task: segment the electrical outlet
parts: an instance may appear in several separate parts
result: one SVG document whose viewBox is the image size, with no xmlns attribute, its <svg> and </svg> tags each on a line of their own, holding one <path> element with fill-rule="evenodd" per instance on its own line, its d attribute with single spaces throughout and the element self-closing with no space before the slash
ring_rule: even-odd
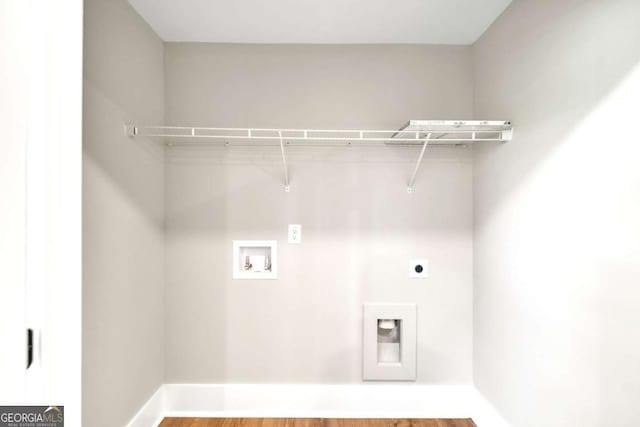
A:
<svg viewBox="0 0 640 427">
<path fill-rule="evenodd" d="M 428 277 L 428 259 L 412 259 L 409 263 L 409 277 L 419 279 Z"/>
<path fill-rule="evenodd" d="M 299 224 L 289 224 L 288 229 L 288 243 L 291 244 L 300 244 L 301 242 L 301 225 Z"/>
</svg>

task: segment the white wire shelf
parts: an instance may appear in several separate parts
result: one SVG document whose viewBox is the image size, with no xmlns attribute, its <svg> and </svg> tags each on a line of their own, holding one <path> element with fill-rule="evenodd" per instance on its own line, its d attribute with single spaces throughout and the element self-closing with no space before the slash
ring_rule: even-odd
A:
<svg viewBox="0 0 640 427">
<path fill-rule="evenodd" d="M 200 143 L 207 144 L 213 142 L 226 145 L 245 145 L 276 146 L 280 147 L 284 169 L 284 177 L 285 191 L 290 192 L 288 168 L 285 147 L 300 146 L 358 146 L 384 144 L 388 146 L 412 146 L 420 148 L 420 153 L 407 187 L 408 193 L 412 193 L 418 172 L 428 145 L 452 145 L 456 146 L 488 142 L 509 142 L 513 136 L 513 127 L 510 121 L 411 120 L 399 130 L 349 130 L 303 129 L 231 128 L 169 126 L 138 126 L 125 124 L 125 134 L 131 137 L 137 136 L 160 139 L 168 145 Z"/>
<path fill-rule="evenodd" d="M 125 131 L 129 137 L 139 136 L 162 139 L 166 144 L 200 143 L 215 142 L 231 145 L 248 145 L 279 146 L 281 137 L 287 146 L 311 146 L 370 145 L 380 144 L 406 146 L 422 145 L 427 135 L 431 134 L 429 145 L 464 145 L 479 142 L 504 142 L 510 140 L 512 135 L 512 123 L 505 121 L 437 121 L 411 120 L 402 129 L 386 130 L 305 129 L 279 128 L 227 128 L 171 126 L 143 126 L 125 125 Z"/>
</svg>

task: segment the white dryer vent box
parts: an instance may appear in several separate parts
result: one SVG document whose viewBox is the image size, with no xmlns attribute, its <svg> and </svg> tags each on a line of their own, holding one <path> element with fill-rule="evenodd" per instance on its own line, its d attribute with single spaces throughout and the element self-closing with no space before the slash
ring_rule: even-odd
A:
<svg viewBox="0 0 640 427">
<path fill-rule="evenodd" d="M 416 381 L 417 347 L 416 304 L 378 304 L 364 303 L 363 308 L 363 381 Z"/>
<path fill-rule="evenodd" d="M 409 263 L 409 277 L 417 279 L 427 278 L 428 276 L 429 264 L 427 259 L 412 259 Z"/>
</svg>

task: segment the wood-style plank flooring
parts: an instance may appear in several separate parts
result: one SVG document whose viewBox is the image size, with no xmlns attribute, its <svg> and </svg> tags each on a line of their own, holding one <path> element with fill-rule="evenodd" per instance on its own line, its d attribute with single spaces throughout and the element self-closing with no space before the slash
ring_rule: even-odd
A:
<svg viewBox="0 0 640 427">
<path fill-rule="evenodd" d="M 471 419 L 334 419 L 312 418 L 165 418 L 158 427 L 477 427 Z"/>
</svg>

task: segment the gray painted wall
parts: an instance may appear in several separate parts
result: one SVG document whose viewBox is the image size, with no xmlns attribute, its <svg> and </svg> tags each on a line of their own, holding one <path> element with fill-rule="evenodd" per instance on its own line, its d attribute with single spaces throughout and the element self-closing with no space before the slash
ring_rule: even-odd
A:
<svg viewBox="0 0 640 427">
<path fill-rule="evenodd" d="M 472 375 L 472 297 L 474 382 L 514 426 L 634 426 L 634 403 L 640 399 L 637 316 L 640 255 L 638 144 L 630 143 L 640 91 L 638 37 L 638 1 L 516 1 L 474 47 L 382 46 L 303 46 L 167 44 L 164 59 L 162 43 L 124 1 L 86 1 L 85 69 L 84 274 L 84 416 L 86 425 L 119 425 L 126 422 L 161 382 L 360 382 L 361 303 L 367 301 L 418 303 L 418 377 L 424 383 L 469 383 Z M 284 193 L 277 149 L 171 148 L 165 153 L 149 141 L 124 139 L 119 129 L 123 120 L 161 124 L 164 110 L 167 124 L 215 126 L 393 127 L 411 118 L 471 118 L 473 105 L 475 118 L 510 118 L 516 123 L 516 138 L 511 144 L 475 149 L 473 172 L 469 150 L 429 149 L 414 195 L 406 195 L 405 184 L 417 152 L 382 148 L 290 150 L 292 193 Z M 279 239 L 281 276 L 275 281 L 231 281 L 231 240 L 236 239 Z M 424 282 L 406 279 L 407 258 L 423 255 L 431 260 L 431 277 Z M 286 224 L 302 223 L 304 241 L 299 247 L 286 245 Z"/>
<path fill-rule="evenodd" d="M 129 139 L 123 135 L 122 122 L 162 123 L 163 119 L 163 43 L 124 0 L 86 0 L 85 4 L 84 73 L 83 272 L 83 426 L 110 427 L 125 425 L 163 381 L 164 360 L 163 261 L 163 242 L 164 156 L 162 147 L 141 138 Z"/>
<path fill-rule="evenodd" d="M 474 162 L 474 377 L 477 387 L 515 427 L 536 426 L 629 427 L 637 425 L 640 396 L 640 312 L 640 223 L 640 145 L 635 135 L 640 94 L 640 1 L 519 0 L 514 2 L 474 47 L 475 89 L 475 113 L 477 117 L 506 117 L 515 121 L 515 140 L 509 144 L 477 150 Z"/>
<path fill-rule="evenodd" d="M 290 383 L 356 383 L 361 381 L 362 302 L 409 302 L 418 304 L 418 381 L 424 383 L 471 383 L 472 333 L 472 174 L 470 149 L 429 149 L 413 196 L 406 193 L 406 183 L 418 154 L 417 150 L 374 148 L 290 150 L 292 193 L 285 193 L 278 148 L 170 148 L 166 156 L 166 382 Z M 410 46 L 302 46 L 166 44 L 166 119 L 169 124 L 223 126 L 395 128 L 412 118 L 470 118 L 472 106 L 471 48 Z M 232 243 L 233 239 L 277 239 L 279 243 L 279 279 L 274 281 L 232 281 Z M 431 277 L 424 281 L 408 279 L 408 262 L 413 256 L 431 259 Z M 286 245 L 287 223 L 302 223 L 304 240 L 300 246 Z"/>
</svg>

